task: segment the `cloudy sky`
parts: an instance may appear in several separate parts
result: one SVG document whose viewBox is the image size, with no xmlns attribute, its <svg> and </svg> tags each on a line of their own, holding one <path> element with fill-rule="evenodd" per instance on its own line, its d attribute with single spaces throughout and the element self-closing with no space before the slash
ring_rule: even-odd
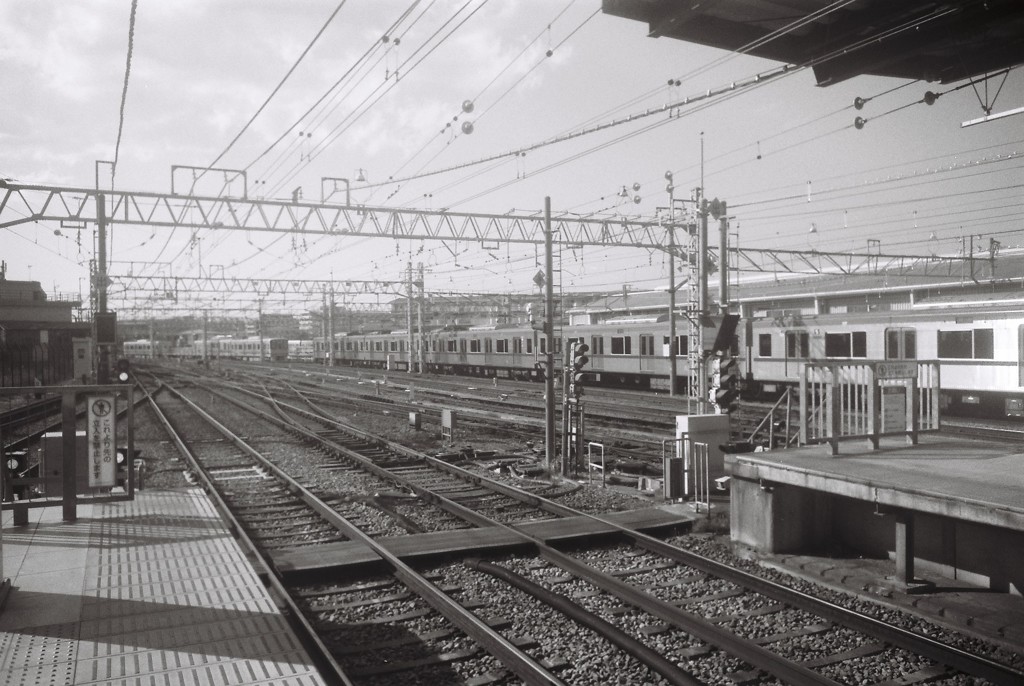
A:
<svg viewBox="0 0 1024 686">
<path fill-rule="evenodd" d="M 865 76 L 822 89 L 807 70 L 649 117 L 635 115 L 775 71 L 780 64 L 671 40 L 647 38 L 645 25 L 600 14 L 598 0 L 216 0 L 138 0 L 123 119 L 120 112 L 129 42 L 129 0 L 36 0 L 0 6 L 0 176 L 24 183 L 93 188 L 99 160 L 119 162 L 98 167 L 101 187 L 168 193 L 174 165 L 246 170 L 251 196 L 320 198 L 323 177 L 349 178 L 353 203 L 488 213 L 538 212 L 549 195 L 555 212 L 618 214 L 649 217 L 668 202 L 663 174 L 672 170 L 678 198 L 704 183 L 707 195 L 728 200 L 733 230 L 742 247 L 862 251 L 874 240 L 885 254 L 954 254 L 966 235 L 985 246 L 994 237 L 1004 246 L 1024 245 L 1024 119 L 1019 116 L 964 129 L 960 123 L 983 115 L 974 89 Z M 374 239 L 251 236 L 243 232 L 118 226 L 114 229 L 110 273 L 192 276 L 202 273 L 304 279 L 399 279 L 409 258 L 426 266 L 428 290 L 530 292 L 536 267 L 536 250 Z M 92 233 L 36 223 L 1 230 L 0 241 L 9 279 L 38 279 L 48 291 L 77 292 L 88 280 Z M 662 253 L 586 249 L 562 253 L 563 287 L 608 290 L 665 286 L 668 265 Z M 241 194 L 240 182 L 217 172 L 197 179 L 181 168 L 173 183 L 204 195 Z M 1024 76 L 1019 69 L 1004 83 L 995 111 L 1024 105 Z M 481 160 L 545 142 L 551 143 L 486 164 Z M 915 104 L 929 90 L 944 93 L 934 105 Z M 126 312 L 138 304 L 137 295 L 111 304 Z M 861 112 L 852 107 L 857 96 L 870 99 Z M 281 301 L 266 308 L 288 310 L 297 304 Z M 858 114 L 869 121 L 861 131 L 852 126 Z"/>
</svg>

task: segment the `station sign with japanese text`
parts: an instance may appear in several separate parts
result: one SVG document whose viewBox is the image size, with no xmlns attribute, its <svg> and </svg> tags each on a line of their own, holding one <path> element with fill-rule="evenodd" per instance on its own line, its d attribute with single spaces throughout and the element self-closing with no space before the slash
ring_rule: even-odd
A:
<svg viewBox="0 0 1024 686">
<path fill-rule="evenodd" d="M 880 380 L 885 379 L 914 379 L 918 377 L 918 365 L 916 361 L 888 361 L 875 363 L 875 377 Z"/>
<path fill-rule="evenodd" d="M 113 487 L 115 483 L 116 459 L 116 426 L 115 397 L 111 395 L 95 395 L 89 397 L 87 401 L 88 482 L 90 488 L 101 487 Z"/>
</svg>

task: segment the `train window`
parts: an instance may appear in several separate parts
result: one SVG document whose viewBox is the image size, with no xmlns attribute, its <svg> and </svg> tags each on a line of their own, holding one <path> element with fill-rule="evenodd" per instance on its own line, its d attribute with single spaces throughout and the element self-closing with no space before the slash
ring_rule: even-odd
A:
<svg viewBox="0 0 1024 686">
<path fill-rule="evenodd" d="M 603 337 L 599 336 L 591 336 L 590 355 L 604 355 L 604 341 Z"/>
<path fill-rule="evenodd" d="M 631 354 L 631 337 L 627 336 L 611 336 L 611 355 L 626 355 Z"/>
<path fill-rule="evenodd" d="M 939 358 L 956 359 L 994 359 L 993 329 L 977 329 L 963 331 L 938 331 L 937 349 Z"/>
<path fill-rule="evenodd" d="M 540 355 L 546 354 L 546 337 L 540 337 L 538 345 Z"/>
<path fill-rule="evenodd" d="M 448 339 L 446 342 L 446 351 L 450 353 L 457 352 L 457 343 L 456 339 Z"/>
<path fill-rule="evenodd" d="M 857 358 L 867 358 L 867 339 L 866 332 L 862 331 L 856 331 L 851 333 L 852 343 L 852 352 L 851 356 Z"/>
<path fill-rule="evenodd" d="M 976 329 L 974 332 L 974 355 L 975 359 L 994 359 L 994 338 L 992 329 Z"/>
<path fill-rule="evenodd" d="M 467 344 L 466 339 L 460 339 L 459 342 L 459 351 L 462 355 L 466 353 Z"/>
<path fill-rule="evenodd" d="M 523 339 L 520 337 L 516 337 L 512 339 L 512 350 L 513 354 L 521 354 L 523 351 Z M 500 345 L 499 347 L 499 353 L 500 351 Z"/>
<path fill-rule="evenodd" d="M 496 347 L 495 350 L 498 353 L 502 353 L 507 354 L 509 351 L 509 339 L 496 339 L 495 344 Z"/>
<path fill-rule="evenodd" d="M 484 338 L 484 352 L 489 354 L 493 352 L 493 343 L 491 338 Z"/>
<path fill-rule="evenodd" d="M 866 358 L 866 332 L 835 333 L 825 333 L 825 357 L 836 358 Z"/>
<path fill-rule="evenodd" d="M 469 346 L 469 352 L 473 353 L 477 353 L 481 352 L 480 339 L 476 338 L 472 338 L 474 339 L 470 339 Z"/>
<path fill-rule="evenodd" d="M 809 337 L 808 332 L 786 331 L 786 358 L 806 358 L 810 356 L 809 351 Z"/>
<path fill-rule="evenodd" d="M 651 334 L 639 334 L 640 356 L 654 356 L 654 336 Z"/>
<path fill-rule="evenodd" d="M 758 335 L 758 355 L 761 357 L 772 357 L 772 335 L 769 333 L 763 333 Z"/>
<path fill-rule="evenodd" d="M 533 342 L 532 338 L 527 338 L 525 339 L 526 345 L 526 353 L 528 354 L 532 354 L 533 350 Z"/>
<path fill-rule="evenodd" d="M 688 346 L 689 338 L 685 335 L 676 335 L 676 342 L 675 353 L 678 355 L 687 355 L 689 350 L 689 344 Z M 663 345 L 665 349 L 665 356 L 671 354 L 668 348 L 670 337 L 665 335 L 663 338 Z"/>
</svg>

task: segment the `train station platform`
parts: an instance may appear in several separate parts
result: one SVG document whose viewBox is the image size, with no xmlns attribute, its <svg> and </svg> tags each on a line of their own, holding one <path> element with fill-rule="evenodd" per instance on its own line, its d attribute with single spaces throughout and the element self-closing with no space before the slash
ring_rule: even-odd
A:
<svg viewBox="0 0 1024 686">
<path fill-rule="evenodd" d="M 790 450 L 726 456 L 726 467 L 731 476 L 731 540 L 766 554 L 811 554 L 834 551 L 861 557 L 894 561 L 896 579 L 910 588 L 918 582 L 916 571 L 925 571 L 992 590 L 1021 594 L 1024 590 L 1024 445 L 923 433 L 917 445 L 910 445 L 902 438 L 881 439 L 880 450 L 871 450 L 865 442 L 843 442 L 840 454 L 832 457 L 827 447 L 813 445 Z"/>
<path fill-rule="evenodd" d="M 13 587 L 0 614 L 0 683 L 34 685 L 131 684 L 313 686 L 326 683 L 205 495 L 200 491 L 139 491 L 134 501 L 79 505 L 77 522 L 61 521 L 62 507 L 30 509 L 28 525 L 14 526 L 12 512 L 4 512 L 2 537 L 3 573 Z"/>
</svg>

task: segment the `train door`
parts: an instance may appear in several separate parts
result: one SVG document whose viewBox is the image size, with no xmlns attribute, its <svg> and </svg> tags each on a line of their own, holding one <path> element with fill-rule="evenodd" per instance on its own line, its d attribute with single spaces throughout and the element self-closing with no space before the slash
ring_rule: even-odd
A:
<svg viewBox="0 0 1024 686">
<path fill-rule="evenodd" d="M 785 331 L 785 337 L 786 343 L 785 350 L 784 373 L 787 378 L 798 375 L 800 369 L 800 364 L 808 359 L 810 355 L 809 350 L 809 334 L 805 331 Z"/>
<path fill-rule="evenodd" d="M 917 358 L 916 343 L 916 330 L 912 328 L 904 328 L 889 328 L 885 330 L 885 359 L 912 360 Z"/>
<path fill-rule="evenodd" d="M 640 353 L 639 362 L 639 367 L 641 371 L 651 370 L 653 357 L 655 353 L 654 346 L 654 338 L 653 334 L 639 334 L 639 349 Z"/>
</svg>

